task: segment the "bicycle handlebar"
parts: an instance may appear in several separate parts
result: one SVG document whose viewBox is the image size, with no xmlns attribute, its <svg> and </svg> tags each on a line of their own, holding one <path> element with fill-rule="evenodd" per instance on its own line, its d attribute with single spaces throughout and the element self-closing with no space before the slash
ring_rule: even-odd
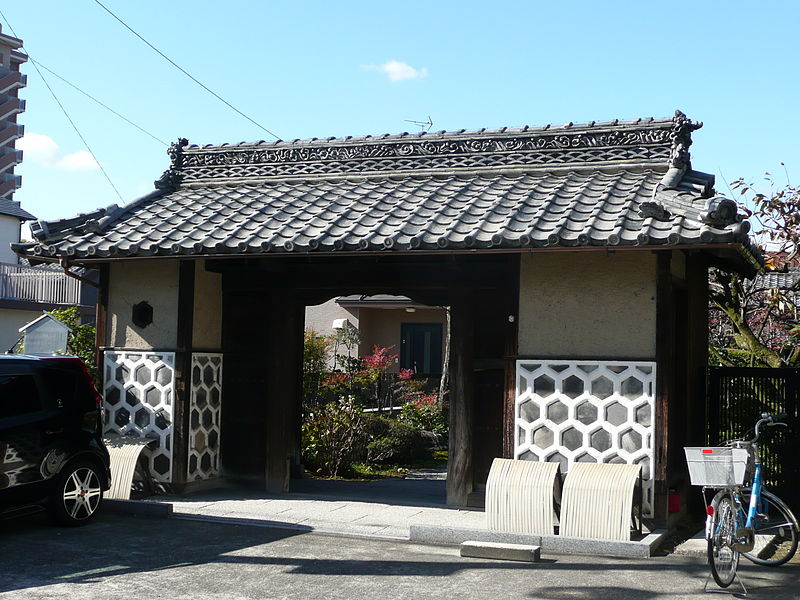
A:
<svg viewBox="0 0 800 600">
<path fill-rule="evenodd" d="M 777 414 L 773 415 L 765 412 L 761 414 L 761 419 L 755 424 L 755 437 L 749 443 L 756 443 L 760 436 L 760 429 L 763 424 L 769 427 L 776 426 L 784 426 L 788 428 L 788 426 L 785 422 L 781 422 L 781 420 L 786 418 L 787 414 Z"/>
</svg>

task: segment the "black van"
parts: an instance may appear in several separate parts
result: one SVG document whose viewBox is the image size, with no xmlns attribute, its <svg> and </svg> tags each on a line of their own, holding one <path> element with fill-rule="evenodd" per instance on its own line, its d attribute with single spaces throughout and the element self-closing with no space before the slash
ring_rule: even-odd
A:
<svg viewBox="0 0 800 600">
<path fill-rule="evenodd" d="M 102 441 L 102 400 L 81 360 L 74 357 L 36 357 L 16 355 L 0 355 L 0 515 L 26 507 L 38 505 L 47 508 L 60 524 L 79 525 L 89 522 L 100 508 L 104 492 L 110 485 L 109 454 Z"/>
</svg>

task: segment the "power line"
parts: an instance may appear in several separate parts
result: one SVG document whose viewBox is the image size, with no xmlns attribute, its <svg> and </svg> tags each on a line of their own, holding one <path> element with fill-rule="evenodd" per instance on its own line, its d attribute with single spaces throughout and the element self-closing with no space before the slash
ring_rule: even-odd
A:
<svg viewBox="0 0 800 600">
<path fill-rule="evenodd" d="M 280 139 L 278 135 L 269 130 L 241 111 L 208 87 L 176 63 L 138 33 L 102 3 L 98 0 L 93 0 L 98 5 L 122 25 L 163 58 L 201 87 L 234 111 L 276 139 Z"/>
<path fill-rule="evenodd" d="M 46 79 L 35 61 L 31 60 L 34 67 L 49 91 L 82 142 L 87 150 L 93 158 L 110 185 L 122 203 L 125 203 L 119 191 L 98 159 L 90 146 L 78 128 Z M 16 33 L 5 15 L 0 10 L 0 16 L 7 25 L 14 36 L 19 39 Z M 23 50 L 28 51 L 22 46 Z"/>
<path fill-rule="evenodd" d="M 160 139 L 124 116 L 76 85 L 67 80 L 44 65 L 40 62 L 35 60 L 29 56 L 29 60 L 34 64 L 37 65 L 52 75 L 87 97 L 140 131 L 165 146 L 169 145 L 168 143 Z"/>
</svg>

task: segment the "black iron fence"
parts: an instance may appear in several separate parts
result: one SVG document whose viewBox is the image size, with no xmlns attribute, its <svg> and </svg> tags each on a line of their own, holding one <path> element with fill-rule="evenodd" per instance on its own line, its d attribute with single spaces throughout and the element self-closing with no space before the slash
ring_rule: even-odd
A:
<svg viewBox="0 0 800 600">
<path fill-rule="evenodd" d="M 793 429 L 791 433 L 780 431 L 776 428 L 768 430 L 760 441 L 761 456 L 765 469 L 767 486 L 788 503 L 796 513 L 800 511 L 800 368 L 769 369 L 765 368 L 709 367 L 708 427 L 707 434 L 709 445 L 715 445 L 730 439 L 745 437 L 763 412 L 788 415 L 787 421 Z"/>
</svg>

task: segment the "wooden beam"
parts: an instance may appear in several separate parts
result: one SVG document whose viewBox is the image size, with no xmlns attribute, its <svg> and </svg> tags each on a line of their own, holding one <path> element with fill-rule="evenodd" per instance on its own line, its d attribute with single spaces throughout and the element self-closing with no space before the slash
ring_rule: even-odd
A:
<svg viewBox="0 0 800 600">
<path fill-rule="evenodd" d="M 447 484 L 447 504 L 453 506 L 466 506 L 468 496 L 473 489 L 473 463 L 472 459 L 473 429 L 474 378 L 473 365 L 474 343 L 474 309 L 468 296 L 451 306 L 451 363 L 449 454 Z"/>
<path fill-rule="evenodd" d="M 505 291 L 506 307 L 505 340 L 504 357 L 505 361 L 503 419 L 503 458 L 514 458 L 514 453 L 515 402 L 516 396 L 516 361 L 515 357 L 518 353 L 519 342 L 518 337 L 520 278 L 520 262 L 519 255 L 509 256 L 508 266 L 507 283 Z"/>
<path fill-rule="evenodd" d="M 304 307 L 295 300 L 291 293 L 283 290 L 274 290 L 266 300 L 267 310 L 262 312 L 263 318 L 269 321 L 267 337 L 264 341 L 266 350 L 266 369 L 268 376 L 265 389 L 266 413 L 266 441 L 265 478 L 266 490 L 270 492 L 289 492 L 291 468 L 297 445 L 297 435 L 302 389 L 301 383 L 302 371 L 302 337 L 304 322 Z"/>
<path fill-rule="evenodd" d="M 193 344 L 194 301 L 195 291 L 195 260 L 184 260 L 179 263 L 178 313 L 176 326 L 177 348 L 175 356 L 175 391 L 176 395 L 173 416 L 175 427 L 172 440 L 173 462 L 172 483 L 178 490 L 186 483 L 187 477 L 191 384 L 191 364 Z"/>
<path fill-rule="evenodd" d="M 667 469 L 669 453 L 668 441 L 669 421 L 669 407 L 674 377 L 672 364 L 674 355 L 674 302 L 672 286 L 671 261 L 671 253 L 660 251 L 657 255 L 656 280 L 656 357 L 657 369 L 656 382 L 654 447 L 655 459 L 655 469 L 654 478 L 655 488 L 654 507 L 656 519 L 667 519 Z"/>
<path fill-rule="evenodd" d="M 708 265 L 704 255 L 697 253 L 687 257 L 688 318 L 689 342 L 687 361 L 688 365 L 688 393 L 687 402 L 690 413 L 686 415 L 687 441 L 689 445 L 705 445 L 705 426 L 707 422 L 706 407 L 706 374 L 708 361 L 709 301 L 709 284 Z"/>
<path fill-rule="evenodd" d="M 332 295 L 341 295 L 349 293 L 391 293 L 405 296 L 412 290 L 441 290 L 477 288 L 494 289 L 503 284 L 503 266 L 507 261 L 507 255 L 499 255 L 491 257 L 473 257 L 469 260 L 455 260 L 419 261 L 407 256 L 404 260 L 381 260 L 350 257 L 322 260 L 312 262 L 296 260 L 277 260 L 257 262 L 208 261 L 208 270 L 249 273 L 252 280 L 261 280 L 271 288 L 283 287 L 298 292 L 308 291 L 315 292 L 326 291 Z"/>
<path fill-rule="evenodd" d="M 108 343 L 107 336 L 108 326 L 107 322 L 109 295 L 109 274 L 110 266 L 106 263 L 99 265 L 99 285 L 95 315 L 95 325 L 96 329 L 95 344 L 95 363 L 100 374 L 101 384 L 103 379 L 103 349 Z"/>
</svg>

